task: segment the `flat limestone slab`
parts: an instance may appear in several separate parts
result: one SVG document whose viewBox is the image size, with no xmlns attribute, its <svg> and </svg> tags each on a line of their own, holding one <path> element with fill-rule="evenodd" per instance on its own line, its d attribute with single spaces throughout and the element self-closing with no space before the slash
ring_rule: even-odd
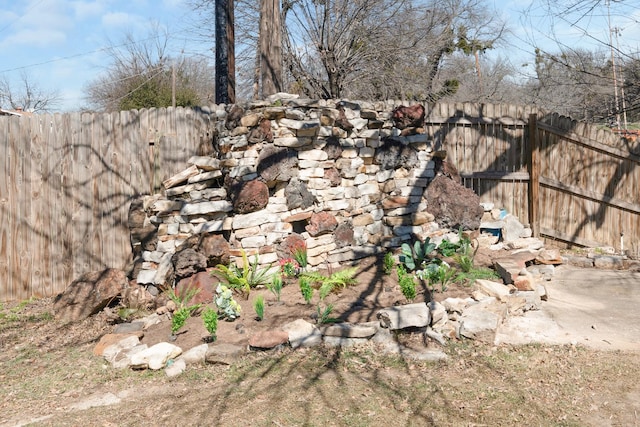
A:
<svg viewBox="0 0 640 427">
<path fill-rule="evenodd" d="M 391 307 L 379 311 L 377 317 L 380 321 L 381 327 L 395 330 L 416 327 L 425 327 L 429 325 L 431 320 L 430 310 L 424 302 Z"/>
</svg>

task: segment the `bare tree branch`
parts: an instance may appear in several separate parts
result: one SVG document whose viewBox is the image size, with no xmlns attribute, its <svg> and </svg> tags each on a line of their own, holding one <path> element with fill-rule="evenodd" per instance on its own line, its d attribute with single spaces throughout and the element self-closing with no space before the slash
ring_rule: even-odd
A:
<svg viewBox="0 0 640 427">
<path fill-rule="evenodd" d="M 17 110 L 21 109 L 25 111 L 36 112 L 47 112 L 55 109 L 62 99 L 58 91 L 47 91 L 41 88 L 26 72 L 22 72 L 18 83 L 11 82 L 7 76 L 0 78 L 0 106 L 7 107 Z"/>
</svg>

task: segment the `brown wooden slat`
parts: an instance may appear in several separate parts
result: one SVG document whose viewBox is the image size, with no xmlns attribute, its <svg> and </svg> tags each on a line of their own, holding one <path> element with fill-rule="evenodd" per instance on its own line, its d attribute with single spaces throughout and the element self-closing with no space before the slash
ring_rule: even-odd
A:
<svg viewBox="0 0 640 427">
<path fill-rule="evenodd" d="M 529 181 L 529 172 L 518 172 L 496 171 L 481 171 L 479 172 L 459 172 L 462 178 L 473 179 L 495 180 L 498 181 Z"/>
<path fill-rule="evenodd" d="M 584 146 L 598 150 L 621 159 L 628 159 L 640 163 L 640 156 L 621 150 L 581 136 L 573 132 L 560 129 L 542 122 L 538 122 L 538 127 L 549 132 L 571 140 Z"/>
<path fill-rule="evenodd" d="M 0 121 L 0 152 L 4 154 L 0 158 L 0 198 L 0 275 L 3 279 L 3 285 L 0 291 L 0 298 L 13 299 L 14 293 L 14 282 L 15 282 L 10 243 L 12 239 L 12 225 L 15 220 L 15 216 L 12 207 L 13 204 L 12 199 L 15 194 L 11 187 L 12 175 L 11 177 L 12 164 L 15 160 L 11 140 L 12 136 L 11 129 L 13 122 L 3 117 Z"/>
<path fill-rule="evenodd" d="M 430 115 L 425 120 L 426 124 L 430 125 L 453 124 L 464 126 L 468 126 L 482 124 L 486 125 L 491 124 L 519 127 L 526 127 L 528 123 L 524 120 L 509 118 L 498 118 L 476 117 L 452 117 L 436 116 Z"/>
<path fill-rule="evenodd" d="M 573 236 L 569 234 L 554 230 L 550 228 L 542 227 L 540 231 L 541 236 L 545 236 L 549 237 L 566 242 L 576 244 L 581 246 L 590 247 L 594 247 L 605 246 L 605 244 L 592 240 Z"/>
<path fill-rule="evenodd" d="M 529 146 L 528 167 L 530 178 L 528 196 L 529 208 L 528 206 L 529 220 L 534 237 L 539 236 L 540 224 L 540 220 L 539 215 L 540 207 L 539 203 L 540 199 L 539 187 L 540 183 L 540 143 L 538 139 L 537 124 L 537 117 L 532 114 L 529 117 Z"/>
<path fill-rule="evenodd" d="M 595 201 L 600 202 L 636 213 L 640 214 L 640 205 L 626 202 L 612 197 L 606 196 L 587 190 L 582 189 L 578 187 L 567 185 L 562 182 L 543 177 L 540 177 L 540 184 L 555 189 L 560 190 L 564 192 L 583 197 Z"/>
</svg>

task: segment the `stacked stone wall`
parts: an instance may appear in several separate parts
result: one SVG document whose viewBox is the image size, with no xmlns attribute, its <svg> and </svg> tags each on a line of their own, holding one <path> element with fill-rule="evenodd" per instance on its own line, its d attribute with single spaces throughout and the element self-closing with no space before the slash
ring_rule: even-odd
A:
<svg viewBox="0 0 640 427">
<path fill-rule="evenodd" d="M 131 218 L 137 219 L 132 230 L 132 243 L 136 260 L 135 279 L 141 284 L 162 285 L 171 280 L 175 255 L 187 246 L 197 246 L 205 235 L 221 234 L 229 244 L 231 257 L 240 257 L 242 249 L 250 256 L 258 253 L 260 265 L 275 263 L 284 256 L 283 245 L 290 236 L 302 237 L 306 245 L 311 268 L 334 267 L 400 246 L 402 242 L 434 235 L 441 231 L 428 210 L 425 190 L 437 172 L 432 143 L 419 125 L 424 119 L 424 109 L 407 127 L 407 119 L 397 121 L 399 102 L 363 102 L 284 99 L 272 103 L 264 102 L 217 108 L 218 134 L 212 156 L 196 156 L 189 160 L 190 168 L 164 181 L 165 193 L 146 197 L 132 205 Z M 257 211 L 239 213 L 241 190 L 256 180 L 268 189 L 268 196 Z M 258 201 L 262 197 L 257 190 L 243 195 Z"/>
</svg>

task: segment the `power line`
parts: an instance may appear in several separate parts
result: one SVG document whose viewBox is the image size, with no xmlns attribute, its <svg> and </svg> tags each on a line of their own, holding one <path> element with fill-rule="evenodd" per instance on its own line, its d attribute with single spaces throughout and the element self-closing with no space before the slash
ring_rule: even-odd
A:
<svg viewBox="0 0 640 427">
<path fill-rule="evenodd" d="M 117 103 L 135 92 L 140 89 L 147 83 L 152 80 L 159 75 L 164 71 L 164 67 L 157 72 L 157 73 L 152 75 L 135 88 L 129 91 L 125 94 L 117 98 L 110 100 L 108 100 L 112 103 Z"/>
<path fill-rule="evenodd" d="M 41 4 L 44 0 L 39 0 L 39 1 L 35 3 L 25 11 L 25 13 L 6 25 L 4 27 L 0 28 L 0 33 L 4 32 L 6 30 L 18 22 L 26 16 L 27 16 L 30 11 Z"/>
<path fill-rule="evenodd" d="M 110 50 L 117 48 L 128 46 L 158 38 L 160 36 L 156 35 L 148 38 L 129 42 L 118 45 L 105 47 L 91 51 L 75 54 L 60 58 L 52 59 L 38 63 L 36 63 L 9 69 L 0 70 L 0 73 L 11 72 L 44 65 L 76 58 L 93 54 Z"/>
</svg>

